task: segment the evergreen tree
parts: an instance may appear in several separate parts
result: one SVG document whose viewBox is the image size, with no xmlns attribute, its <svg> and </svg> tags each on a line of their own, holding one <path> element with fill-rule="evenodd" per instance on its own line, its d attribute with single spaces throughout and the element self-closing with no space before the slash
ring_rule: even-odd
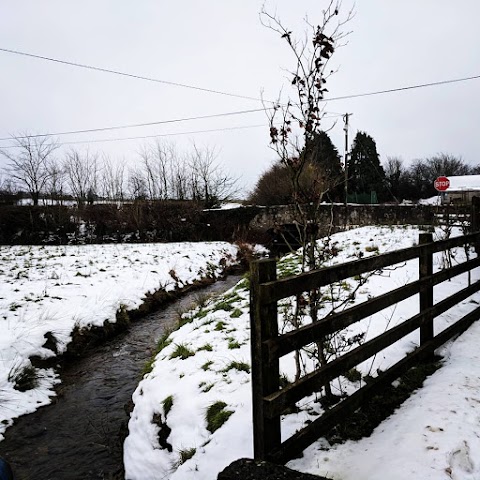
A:
<svg viewBox="0 0 480 480">
<path fill-rule="evenodd" d="M 343 183 L 344 175 L 340 157 L 337 149 L 333 144 L 328 134 L 324 131 L 320 131 L 314 135 L 313 142 L 314 146 L 311 150 L 313 153 L 313 157 L 310 161 L 318 165 L 324 173 L 324 175 L 330 186 L 326 196 L 329 201 L 341 201 L 344 188 Z"/>
<path fill-rule="evenodd" d="M 348 190 L 349 194 L 354 194 L 371 197 L 372 192 L 375 192 L 378 202 L 387 199 L 385 172 L 379 160 L 379 156 L 376 149 L 376 144 L 373 138 L 364 132 L 357 132 L 348 161 Z"/>
</svg>

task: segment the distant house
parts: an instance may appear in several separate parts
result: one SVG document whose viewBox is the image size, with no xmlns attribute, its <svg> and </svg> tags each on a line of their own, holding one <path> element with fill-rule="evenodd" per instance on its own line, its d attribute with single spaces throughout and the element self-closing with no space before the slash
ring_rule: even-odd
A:
<svg viewBox="0 0 480 480">
<path fill-rule="evenodd" d="M 463 204 L 467 203 L 471 204 L 473 196 L 480 197 L 480 175 L 466 175 L 462 176 L 450 176 L 448 177 L 450 184 L 445 193 L 444 203 Z"/>
</svg>

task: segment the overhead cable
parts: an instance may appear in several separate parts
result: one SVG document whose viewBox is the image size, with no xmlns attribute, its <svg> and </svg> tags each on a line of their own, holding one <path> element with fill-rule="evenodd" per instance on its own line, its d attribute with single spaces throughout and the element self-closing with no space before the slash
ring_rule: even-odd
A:
<svg viewBox="0 0 480 480">
<path fill-rule="evenodd" d="M 0 51 L 7 53 L 29 57 L 57 63 L 86 69 L 137 79 L 174 86 L 221 95 L 262 102 L 262 99 L 254 97 L 243 95 L 212 89 L 176 82 L 139 75 L 106 68 L 84 64 L 35 54 L 0 47 Z M 275 102 L 265 101 L 268 103 L 273 103 Z"/>
</svg>

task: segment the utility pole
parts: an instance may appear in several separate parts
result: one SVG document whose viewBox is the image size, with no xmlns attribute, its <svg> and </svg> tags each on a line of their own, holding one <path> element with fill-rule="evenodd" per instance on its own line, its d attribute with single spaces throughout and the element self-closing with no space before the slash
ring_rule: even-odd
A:
<svg viewBox="0 0 480 480">
<path fill-rule="evenodd" d="M 345 200 L 344 205 L 345 203 L 345 209 L 347 208 L 348 198 L 348 131 L 349 117 L 353 113 L 347 113 L 343 116 L 344 124 L 345 139 L 344 160 L 344 169 L 345 177 L 344 182 Z M 345 216 L 347 216 L 347 212 L 345 210 Z"/>
</svg>

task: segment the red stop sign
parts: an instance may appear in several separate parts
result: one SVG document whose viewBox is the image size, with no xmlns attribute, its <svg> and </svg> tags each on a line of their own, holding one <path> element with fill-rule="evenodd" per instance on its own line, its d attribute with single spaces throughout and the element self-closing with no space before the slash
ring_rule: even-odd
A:
<svg viewBox="0 0 480 480">
<path fill-rule="evenodd" d="M 444 176 L 439 176 L 434 182 L 434 188 L 438 191 L 445 191 L 449 188 L 450 184 L 450 182 L 448 178 Z"/>
</svg>

